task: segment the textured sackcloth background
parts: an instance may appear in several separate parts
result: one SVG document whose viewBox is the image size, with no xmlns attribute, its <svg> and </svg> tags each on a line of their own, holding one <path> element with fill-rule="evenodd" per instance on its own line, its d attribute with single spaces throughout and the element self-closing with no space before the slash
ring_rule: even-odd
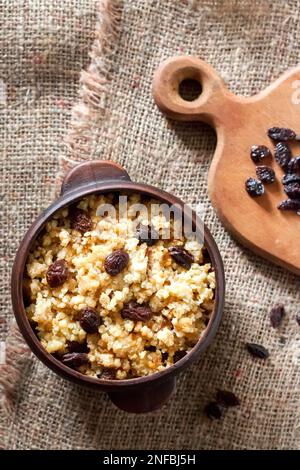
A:
<svg viewBox="0 0 300 470">
<path fill-rule="evenodd" d="M 1 354 L 2 407 L 0 429 L 1 446 L 10 449 L 265 449 L 299 449 L 299 369 L 300 330 L 295 321 L 299 300 L 299 280 L 291 274 L 257 257 L 237 244 L 223 229 L 216 217 L 207 197 L 206 177 L 215 144 L 214 132 L 201 124 L 170 123 L 160 115 L 151 98 L 151 83 L 153 72 L 160 61 L 174 54 L 195 54 L 211 63 L 235 92 L 249 94 L 260 90 L 287 68 L 299 62 L 300 30 L 300 1 L 209 0 L 195 1 L 147 0 L 103 1 L 100 8 L 95 0 L 45 1 L 0 0 L 0 79 L 1 229 L 1 345 L 6 344 L 6 360 Z M 68 383 L 56 376 L 31 355 L 11 322 L 13 317 L 9 297 L 9 279 L 13 257 L 21 238 L 33 219 L 55 197 L 63 171 L 77 161 L 98 157 L 114 159 L 125 166 L 133 179 L 160 186 L 192 204 L 203 202 L 206 222 L 215 237 L 224 260 L 227 280 L 227 299 L 222 324 L 213 345 L 197 363 L 179 378 L 177 395 L 160 411 L 144 416 L 128 415 L 114 408 L 106 396 Z M 233 389 L 241 400 L 241 407 L 228 411 L 220 422 L 211 422 L 203 415 L 202 408 L 214 395 L 217 388 Z M 270 328 L 268 314 L 271 304 L 279 300 L 285 303 L 288 313 L 280 332 Z M 254 361 L 244 350 L 245 340 L 264 343 L 272 354 L 267 362 Z M 89 69 L 81 75 L 79 101 L 77 90 L 79 71 L 89 63 L 88 53 L 95 38 Z M 71 117 L 71 107 L 76 100 L 77 104 Z M 97 14 L 99 23 L 94 34 Z"/>
</svg>

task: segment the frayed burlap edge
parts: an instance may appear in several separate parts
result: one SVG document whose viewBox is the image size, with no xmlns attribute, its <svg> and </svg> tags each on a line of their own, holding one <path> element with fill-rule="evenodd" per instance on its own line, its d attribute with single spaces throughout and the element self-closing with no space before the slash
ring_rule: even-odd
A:
<svg viewBox="0 0 300 470">
<path fill-rule="evenodd" d="M 87 69 L 82 71 L 80 77 L 80 98 L 77 104 L 73 106 L 70 128 L 66 141 L 69 155 L 60 157 L 60 170 L 57 179 L 57 185 L 59 186 L 64 174 L 75 165 L 82 161 L 93 158 L 93 144 L 95 133 L 98 133 L 106 113 L 107 108 L 106 101 L 109 94 L 109 79 L 111 64 L 110 60 L 116 47 L 123 7 L 123 0 L 102 0 L 99 4 L 99 18 L 95 32 L 95 40 L 90 53 L 91 61 Z"/>
</svg>

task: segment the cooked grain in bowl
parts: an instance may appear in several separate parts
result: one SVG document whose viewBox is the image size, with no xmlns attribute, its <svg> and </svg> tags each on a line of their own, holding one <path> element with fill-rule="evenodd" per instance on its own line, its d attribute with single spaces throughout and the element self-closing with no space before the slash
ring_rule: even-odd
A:
<svg viewBox="0 0 300 470">
<path fill-rule="evenodd" d="M 25 281 L 27 302 L 27 314 L 44 348 L 61 360 L 64 364 L 90 376 L 102 379 L 125 379 L 152 374 L 172 365 L 193 348 L 205 330 L 214 306 L 215 277 L 211 264 L 205 258 L 203 245 L 196 240 L 195 235 L 174 238 L 174 221 L 163 214 L 151 215 L 151 207 L 160 201 L 143 199 L 137 194 L 128 195 L 126 218 L 120 217 L 120 206 L 115 194 L 87 196 L 72 207 L 62 209 L 47 223 L 43 232 L 35 242 L 27 261 Z M 115 207 L 117 218 L 108 213 L 98 213 L 103 204 Z M 136 206 L 140 202 L 146 207 L 147 213 L 136 211 Z"/>
</svg>

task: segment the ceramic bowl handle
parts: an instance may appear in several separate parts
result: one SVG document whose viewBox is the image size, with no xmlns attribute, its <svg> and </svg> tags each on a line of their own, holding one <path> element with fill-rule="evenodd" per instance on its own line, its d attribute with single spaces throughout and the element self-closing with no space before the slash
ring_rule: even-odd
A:
<svg viewBox="0 0 300 470">
<path fill-rule="evenodd" d="M 68 172 L 62 183 L 61 190 L 61 194 L 65 194 L 77 189 L 81 186 L 85 186 L 91 184 L 101 181 L 113 181 L 117 180 L 124 181 L 130 181 L 130 177 L 124 168 L 120 165 L 112 161 L 98 160 L 93 160 L 91 161 L 87 161 L 77 165 Z"/>
<path fill-rule="evenodd" d="M 148 385 L 132 386 L 132 388 L 122 391 L 111 392 L 108 394 L 111 401 L 119 408 L 124 411 L 132 413 L 145 413 L 154 411 L 160 408 L 166 403 L 176 390 L 176 378 L 171 377 L 162 382 L 153 382 Z"/>
</svg>

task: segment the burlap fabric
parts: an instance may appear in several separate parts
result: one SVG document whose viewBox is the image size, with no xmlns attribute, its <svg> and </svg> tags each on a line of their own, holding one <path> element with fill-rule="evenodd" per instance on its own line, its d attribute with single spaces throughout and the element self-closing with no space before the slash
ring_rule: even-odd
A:
<svg viewBox="0 0 300 470">
<path fill-rule="evenodd" d="M 299 299 L 299 281 L 295 276 L 257 257 L 237 244 L 222 228 L 208 200 L 206 178 L 215 143 L 214 133 L 208 127 L 198 124 L 170 123 L 157 111 L 151 96 L 151 79 L 157 63 L 174 54 L 195 54 L 211 63 L 236 93 L 251 94 L 261 89 L 288 67 L 297 64 L 299 56 L 299 1 L 206 0 L 198 1 L 145 0 L 103 1 L 101 11 L 94 0 L 68 0 L 64 2 L 40 0 L 21 2 L 14 0 L 0 2 L 1 88 L 0 153 L 2 158 L 1 199 L 1 345 L 6 344 L 6 359 L 1 355 L 2 412 L 0 437 L 2 447 L 13 449 L 293 449 L 299 448 L 299 376 L 300 330 L 295 320 Z M 224 260 L 227 280 L 227 300 L 221 327 L 214 343 L 197 364 L 179 377 L 176 396 L 161 410 L 149 415 L 128 415 L 114 408 L 106 396 L 66 382 L 56 376 L 30 354 L 11 322 L 13 317 L 9 297 L 10 268 L 19 241 L 32 220 L 55 196 L 63 172 L 77 161 L 98 157 L 112 159 L 124 165 L 133 179 L 156 185 L 175 194 L 191 204 L 203 203 L 206 222 L 215 237 Z M 203 408 L 219 387 L 232 390 L 241 398 L 241 407 L 228 411 L 220 422 L 211 422 L 203 414 Z M 286 304 L 287 316 L 279 332 L 269 327 L 268 310 L 277 300 Z M 257 341 L 269 348 L 271 355 L 267 362 L 254 361 L 244 350 L 244 341 Z M 92 51 L 90 68 L 81 75 L 80 96 L 78 100 L 77 86 L 80 69 L 88 64 L 88 50 Z M 94 45 L 91 49 L 97 16 L 99 15 Z"/>
</svg>

